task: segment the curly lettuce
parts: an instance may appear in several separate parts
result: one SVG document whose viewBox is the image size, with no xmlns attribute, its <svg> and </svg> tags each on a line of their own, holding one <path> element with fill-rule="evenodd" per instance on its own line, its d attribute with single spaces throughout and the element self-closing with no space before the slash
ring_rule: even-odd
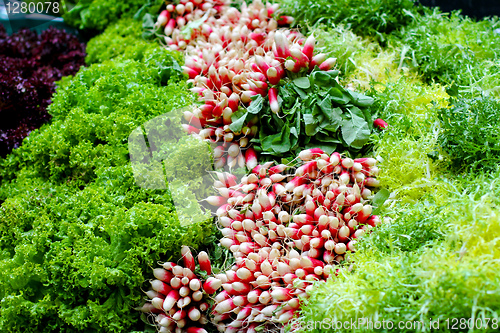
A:
<svg viewBox="0 0 500 333">
<path fill-rule="evenodd" d="M 31 133 L 22 146 L 0 161 L 0 314 L 0 332 L 121 332 L 142 331 L 145 325 L 140 319 L 140 313 L 133 309 L 143 302 L 142 290 L 147 290 L 152 267 L 160 260 L 178 260 L 178 248 L 184 243 L 196 248 L 205 244 L 211 245 L 214 228 L 212 221 L 204 217 L 180 224 L 169 190 L 140 189 L 136 184 L 129 158 L 127 139 L 132 130 L 157 116 L 192 103 L 193 97 L 188 90 L 178 64 L 179 56 L 154 44 L 130 43 L 112 55 L 100 47 L 98 42 L 91 42 L 90 54 L 95 56 L 92 65 L 60 81 L 49 110 L 53 118 L 52 122 Z M 189 197 L 184 204 L 188 207 L 199 204 Z M 102 38 L 111 38 L 115 30 L 111 28 Z M 188 149 L 189 143 L 181 143 Z"/>
</svg>

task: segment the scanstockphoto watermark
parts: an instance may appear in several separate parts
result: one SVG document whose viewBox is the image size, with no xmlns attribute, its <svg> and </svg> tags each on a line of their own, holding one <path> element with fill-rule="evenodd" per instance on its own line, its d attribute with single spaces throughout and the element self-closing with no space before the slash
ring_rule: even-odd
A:
<svg viewBox="0 0 500 333">
<path fill-rule="evenodd" d="M 366 318 L 352 318 L 349 320 L 338 320 L 330 318 L 326 318 L 321 321 L 307 321 L 303 318 L 298 318 L 292 325 L 292 331 L 342 331 L 346 330 L 361 331 L 386 330 L 393 330 L 398 331 L 403 330 L 407 330 L 419 332 L 428 332 L 439 329 L 454 330 L 462 330 L 467 329 L 471 330 L 492 329 L 498 329 L 500 326 L 500 321 L 495 318 L 462 318 L 430 319 L 426 321 L 409 320 L 407 321 L 375 320 Z"/>
<path fill-rule="evenodd" d="M 320 330 L 321 331 L 326 330 L 330 331 L 333 330 L 337 331 L 350 330 L 359 330 L 364 331 L 380 329 L 387 330 L 398 329 L 407 329 L 422 330 L 424 327 L 424 323 L 419 321 L 399 322 L 401 323 L 396 324 L 392 321 L 388 320 L 373 320 L 365 318 L 352 318 L 349 320 L 338 320 L 330 318 L 326 318 L 321 321 L 307 321 L 300 317 L 293 325 L 293 331 L 297 330 L 314 331 Z"/>
</svg>

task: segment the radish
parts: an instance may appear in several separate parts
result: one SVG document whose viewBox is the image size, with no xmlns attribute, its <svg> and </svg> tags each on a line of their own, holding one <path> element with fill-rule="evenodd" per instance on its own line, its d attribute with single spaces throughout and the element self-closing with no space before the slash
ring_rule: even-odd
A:
<svg viewBox="0 0 500 333">
<path fill-rule="evenodd" d="M 157 309 L 158 309 L 162 310 L 162 306 L 163 306 L 164 299 L 159 297 L 154 297 L 153 299 L 152 297 L 151 304 Z"/>
<path fill-rule="evenodd" d="M 217 305 L 214 310 L 218 313 L 226 313 L 231 311 L 235 309 L 236 308 L 231 298 L 223 301 L 218 304 Z"/>
<path fill-rule="evenodd" d="M 167 295 L 172 289 L 169 285 L 159 280 L 153 280 L 152 282 L 151 280 L 151 285 L 154 291 L 156 291 L 164 295 Z"/>
<path fill-rule="evenodd" d="M 362 211 L 359 211 L 357 215 L 356 220 L 361 223 L 365 222 L 370 216 L 372 212 L 372 206 L 370 205 L 364 205 L 361 210 Z"/>
<path fill-rule="evenodd" d="M 309 64 L 309 71 L 312 71 L 316 65 L 318 67 L 324 62 L 326 58 L 326 54 L 324 54 L 320 53 L 312 57 L 312 58 Z"/>
<path fill-rule="evenodd" d="M 205 199 L 210 205 L 215 206 L 221 206 L 227 202 L 227 199 L 221 196 L 210 196 Z"/>
<path fill-rule="evenodd" d="M 187 268 L 183 268 L 182 275 L 184 277 L 189 278 L 187 279 L 191 280 L 196 278 L 196 276 L 191 269 Z M 193 259 L 194 261 L 194 258 Z"/>
<path fill-rule="evenodd" d="M 260 294 L 263 292 L 259 289 L 255 289 L 255 290 L 250 291 L 247 296 L 247 298 L 248 302 L 253 304 L 258 302 L 259 300 Z"/>
<path fill-rule="evenodd" d="M 176 290 L 171 290 L 168 294 L 164 301 L 163 306 L 164 311 L 168 312 L 168 311 L 172 309 L 175 304 L 180 298 L 179 292 Z"/>
<path fill-rule="evenodd" d="M 272 317 L 275 311 L 278 309 L 278 305 L 276 304 L 272 304 L 274 305 L 270 305 L 263 308 L 260 312 L 263 316 L 268 317 Z"/>
<path fill-rule="evenodd" d="M 274 87 L 269 89 L 268 94 L 270 107 L 272 111 L 273 112 L 277 114 L 278 112 L 279 114 L 279 106 L 277 98 L 277 89 Z"/>
<path fill-rule="evenodd" d="M 175 7 L 175 11 L 176 11 L 178 15 L 183 15 L 185 11 L 185 6 L 183 4 L 179 4 Z"/>
<path fill-rule="evenodd" d="M 289 25 L 293 23 L 294 22 L 294 18 L 290 16 L 281 16 L 277 21 L 279 25 Z"/>
<path fill-rule="evenodd" d="M 215 293 L 222 285 L 222 281 L 219 279 L 211 277 L 209 277 L 203 284 L 203 289 L 206 293 L 211 294 Z"/>
<path fill-rule="evenodd" d="M 196 307 L 192 307 L 188 310 L 187 315 L 192 321 L 198 321 L 201 317 L 201 313 Z"/>
<path fill-rule="evenodd" d="M 269 163 L 259 165 L 255 163 L 249 174 L 238 183 L 234 180 L 230 186 L 220 179 L 215 183 L 222 197 L 227 197 L 227 203 L 219 198 L 211 199 L 221 201 L 223 207 L 219 209 L 219 222 L 223 228 L 221 244 L 231 250 L 235 258 L 235 265 L 218 279 L 213 292 L 222 286 L 224 291 L 215 296 L 217 312 L 216 323 L 234 330 L 266 320 L 277 323 L 281 320 L 286 321 L 300 306 L 297 296 L 306 297 L 311 291 L 313 282 L 326 279 L 332 273 L 332 266 L 344 260 L 347 251 L 355 251 L 356 239 L 368 230 L 367 226 L 380 224 L 380 218 L 371 215 L 372 206 L 361 199 L 365 186 L 378 185 L 375 176 L 366 176 L 375 165 L 375 159 L 351 159 L 336 153 L 329 155 L 318 149 L 306 149 L 299 154 L 300 161 L 293 180 L 287 182 L 288 176 L 282 173 L 287 169 L 286 165 L 273 166 Z M 279 311 L 268 314 L 267 309 L 282 305 Z M 182 298 L 191 302 L 198 302 L 193 295 Z M 359 173 L 365 177 L 362 183 L 355 183 Z M 209 289 L 214 278 L 210 277 L 204 284 Z M 198 286 L 196 280 L 189 280 L 189 291 L 192 284 Z M 249 196 L 245 203 L 237 200 Z M 174 275 L 180 269 L 172 267 Z M 154 299 L 157 306 L 162 301 Z M 184 294 L 181 287 L 180 294 Z"/>
<path fill-rule="evenodd" d="M 379 128 L 377 129 L 383 130 L 387 128 L 389 126 L 387 122 L 380 118 L 377 119 L 373 121 L 375 122 L 373 123 L 374 127 Z"/>
<path fill-rule="evenodd" d="M 288 45 L 288 40 L 281 32 L 277 31 L 274 36 L 275 43 L 277 52 L 277 57 L 280 58 L 284 59 L 290 55 L 290 53 Z"/>
<path fill-rule="evenodd" d="M 262 304 L 267 304 L 271 301 L 272 297 L 270 293 L 268 291 L 264 291 L 260 294 L 259 298 L 259 302 Z"/>
<path fill-rule="evenodd" d="M 308 149 L 304 150 L 299 153 L 299 158 L 304 161 L 310 161 L 314 158 L 320 157 L 323 153 L 324 155 L 324 151 L 318 148 L 311 148 L 313 149 Z"/>
<path fill-rule="evenodd" d="M 176 24 L 176 20 L 172 18 L 171 18 L 166 25 L 164 31 L 165 35 L 168 36 L 172 35 L 174 29 Z"/>
<path fill-rule="evenodd" d="M 196 291 L 200 289 L 201 287 L 201 281 L 198 279 L 193 279 L 189 281 L 189 287 L 192 291 Z"/>
<path fill-rule="evenodd" d="M 211 264 L 208 255 L 205 251 L 201 251 L 198 255 L 198 260 L 200 267 L 200 269 L 204 271 L 208 274 L 210 275 L 212 271 Z"/>
<path fill-rule="evenodd" d="M 346 242 L 347 241 L 350 234 L 350 231 L 348 227 L 344 225 L 339 229 L 338 234 L 339 241 L 344 242 Z"/>
<path fill-rule="evenodd" d="M 369 177 L 365 179 L 363 183 L 366 186 L 372 187 L 376 187 L 380 186 L 380 182 L 376 179 L 372 177 Z"/>
<path fill-rule="evenodd" d="M 307 38 L 305 43 L 304 44 L 302 52 L 303 52 L 305 56 L 309 59 L 312 59 L 314 50 L 315 43 L 315 39 L 313 35 L 312 35 Z"/>
<path fill-rule="evenodd" d="M 193 291 L 192 297 L 193 301 L 197 302 L 201 301 L 203 297 L 203 293 L 199 290 L 194 292 Z"/>
<path fill-rule="evenodd" d="M 296 59 L 297 65 L 301 68 L 307 68 L 309 63 L 309 58 L 298 48 L 292 48 L 291 51 L 291 56 Z"/>
<path fill-rule="evenodd" d="M 205 303 L 201 303 L 199 307 L 200 311 L 204 312 L 208 310 L 210 306 L 207 302 L 203 302 Z"/>
<path fill-rule="evenodd" d="M 208 333 L 205 329 L 201 328 L 193 327 L 189 327 L 187 328 L 186 329 L 186 333 Z"/>
<path fill-rule="evenodd" d="M 237 281 L 232 283 L 232 286 L 235 291 L 240 294 L 248 294 L 251 290 L 252 289 L 250 284 L 242 282 Z"/>
<path fill-rule="evenodd" d="M 153 290 L 148 290 L 150 291 L 146 291 L 145 293 L 148 298 L 152 299 L 156 297 L 163 298 L 164 300 L 165 295 L 162 294 L 158 292 Z"/>
<path fill-rule="evenodd" d="M 181 309 L 177 311 L 176 311 L 172 317 L 173 320 L 177 322 L 183 319 L 187 316 L 187 311 Z"/>
<path fill-rule="evenodd" d="M 355 250 L 355 248 L 356 240 L 352 240 L 348 243 L 347 244 L 347 250 L 351 251 L 352 252 L 356 251 Z M 343 253 L 338 253 L 341 254 Z"/>
<path fill-rule="evenodd" d="M 376 159 L 372 158 L 357 158 L 359 159 L 355 159 L 354 162 L 357 163 L 361 164 L 364 168 L 370 168 L 376 165 L 377 161 Z"/>
<path fill-rule="evenodd" d="M 274 300 L 279 301 L 287 301 L 291 299 L 292 297 L 290 289 L 278 287 L 280 288 L 276 288 L 271 292 L 271 296 Z"/>
<path fill-rule="evenodd" d="M 260 69 L 262 73 L 267 73 L 268 69 L 271 68 L 271 67 L 267 64 L 262 56 L 256 55 L 255 58 L 256 63 L 259 68 Z"/>
<path fill-rule="evenodd" d="M 170 19 L 170 12 L 166 10 L 163 10 L 160 14 L 157 21 L 157 24 L 162 27 L 165 26 Z"/>
<path fill-rule="evenodd" d="M 177 327 L 176 331 L 178 329 L 181 329 L 186 326 L 187 322 L 186 322 L 185 318 L 181 318 L 183 319 L 177 320 L 176 325 L 177 323 Z"/>
<path fill-rule="evenodd" d="M 273 67 L 269 67 L 266 72 L 266 75 L 269 81 L 272 85 L 276 85 L 280 83 L 281 77 L 279 74 L 277 69 Z"/>
<path fill-rule="evenodd" d="M 341 255 L 345 253 L 347 248 L 345 244 L 343 243 L 337 243 L 334 249 L 335 253 Z"/>
<path fill-rule="evenodd" d="M 319 69 L 325 71 L 327 71 L 334 67 L 336 63 L 337 58 L 328 58 L 319 65 Z"/>
<path fill-rule="evenodd" d="M 181 252 L 185 266 L 192 271 L 196 270 L 195 269 L 195 263 L 194 258 L 189 248 L 190 247 L 184 246 L 181 247 Z"/>
<path fill-rule="evenodd" d="M 294 314 L 295 314 L 293 310 L 290 310 L 286 312 L 282 314 L 281 314 L 277 321 L 279 323 L 284 324 L 288 322 L 293 318 Z"/>
<path fill-rule="evenodd" d="M 144 313 L 149 313 L 158 314 L 162 312 L 162 310 L 158 309 L 157 309 L 150 303 L 145 303 L 144 305 L 140 307 L 134 308 L 135 310 L 140 311 Z"/>
<path fill-rule="evenodd" d="M 237 316 L 237 320 L 241 320 L 240 321 L 245 319 L 250 315 L 252 311 L 252 307 L 250 306 L 246 306 L 239 312 Z"/>
<path fill-rule="evenodd" d="M 175 277 L 171 279 L 170 282 L 171 287 L 175 289 L 179 289 L 182 285 L 181 279 L 177 277 Z"/>
<path fill-rule="evenodd" d="M 244 296 L 235 296 L 237 297 L 233 297 L 233 304 L 239 307 L 245 306 L 248 302 L 246 297 Z"/>
<path fill-rule="evenodd" d="M 302 64 L 298 61 L 294 61 L 290 59 L 289 59 L 285 61 L 285 68 L 289 71 L 294 73 L 298 73 L 302 67 Z"/>
<path fill-rule="evenodd" d="M 219 303 L 231 297 L 230 296 L 225 290 L 223 291 L 222 291 L 215 296 L 214 301 L 217 303 Z"/>
<path fill-rule="evenodd" d="M 246 165 L 249 170 L 251 170 L 257 166 L 257 158 L 255 150 L 252 148 L 248 148 L 245 153 L 245 157 Z"/>
<path fill-rule="evenodd" d="M 241 279 L 241 281 L 246 281 L 248 282 L 253 280 L 253 275 L 249 269 L 244 267 L 237 269 L 236 273 L 239 279 Z"/>
</svg>

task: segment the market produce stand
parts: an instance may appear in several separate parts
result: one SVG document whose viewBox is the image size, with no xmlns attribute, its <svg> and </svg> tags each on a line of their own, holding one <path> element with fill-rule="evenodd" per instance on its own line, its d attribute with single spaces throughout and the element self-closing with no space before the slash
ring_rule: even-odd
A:
<svg viewBox="0 0 500 333">
<path fill-rule="evenodd" d="M 0 117 L 7 119 L 29 104 L 29 115 L 44 111 L 49 117 L 0 159 L 0 332 L 269 332 L 284 329 L 292 332 L 371 331 L 375 329 L 402 332 L 471 330 L 496 332 L 500 318 L 499 255 L 500 159 L 498 113 L 500 109 L 500 23 L 497 17 L 476 21 L 456 13 L 450 15 L 422 7 L 409 0 L 281 1 L 277 4 L 210 1 L 153 2 L 93 0 L 72 4 L 72 10 L 49 24 L 69 24 L 82 33 L 102 31 L 86 44 L 85 67 L 81 44 L 61 32 L 38 24 L 38 35 L 14 31 L 21 25 L 12 23 L 10 36 L 0 29 L 0 51 L 8 55 L 0 73 Z M 31 89 L 37 77 L 48 78 L 56 56 L 68 62 L 64 74 L 42 104 L 13 103 L 36 95 L 22 95 L 23 87 Z M 17 68 L 49 61 L 42 73 Z"/>
</svg>

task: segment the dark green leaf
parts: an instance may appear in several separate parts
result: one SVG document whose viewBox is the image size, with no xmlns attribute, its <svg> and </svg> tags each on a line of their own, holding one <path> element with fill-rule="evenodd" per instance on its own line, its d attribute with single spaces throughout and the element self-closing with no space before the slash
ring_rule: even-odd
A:
<svg viewBox="0 0 500 333">
<path fill-rule="evenodd" d="M 305 131 L 306 135 L 310 136 L 314 136 L 321 128 L 317 125 L 314 118 L 312 114 L 304 114 L 303 117 L 305 124 Z"/>
<path fill-rule="evenodd" d="M 366 107 L 370 106 L 374 103 L 374 99 L 371 97 L 355 92 L 350 90 L 346 90 L 346 91 L 351 97 L 351 102 L 355 105 L 359 107 Z"/>
<path fill-rule="evenodd" d="M 144 15 L 142 19 L 143 27 L 145 29 L 153 29 L 155 24 L 155 22 L 153 16 L 150 14 L 148 13 Z"/>
<path fill-rule="evenodd" d="M 258 114 L 261 112 L 264 105 L 264 99 L 261 95 L 257 95 L 253 97 L 249 107 L 247 109 L 248 112 L 252 114 Z"/>
<path fill-rule="evenodd" d="M 457 97 L 459 93 L 459 88 L 457 84 L 455 83 L 453 83 L 453 84 L 446 88 L 446 93 L 451 96 L 453 97 Z"/>
<path fill-rule="evenodd" d="M 365 115 L 362 111 L 362 110 L 355 106 L 352 106 L 349 108 L 350 114 L 353 114 L 359 117 L 360 118 L 365 119 Z"/>
<path fill-rule="evenodd" d="M 273 135 L 269 135 L 262 139 L 262 146 L 264 150 L 269 152 L 273 152 L 277 154 L 286 153 L 290 151 L 291 147 L 289 136 L 290 132 L 289 127 L 285 127 L 282 132 Z"/>
<path fill-rule="evenodd" d="M 249 114 L 249 113 L 246 112 L 238 118 L 232 121 L 232 122 L 229 126 L 230 130 L 234 132 L 241 132 L 241 131 L 243 127 L 247 122 L 247 118 Z"/>
<path fill-rule="evenodd" d="M 342 137 L 347 145 L 357 149 L 361 149 L 368 141 L 370 135 L 370 131 L 367 122 L 363 119 L 352 113 L 351 118 L 344 120 L 341 131 L 342 131 Z"/>
<path fill-rule="evenodd" d="M 310 88 L 310 82 L 308 77 L 300 77 L 295 79 L 294 78 L 293 82 L 297 87 L 302 89 L 306 89 Z"/>
<path fill-rule="evenodd" d="M 332 108 L 331 98 L 328 96 L 323 99 L 319 105 L 321 109 L 327 118 L 326 123 L 322 125 L 322 128 L 326 129 L 330 131 L 335 131 L 339 128 L 343 121 L 342 114 L 343 114 L 341 109 L 337 107 L 338 108 Z"/>
<path fill-rule="evenodd" d="M 332 102 L 334 102 L 341 105 L 344 105 L 350 102 L 350 97 L 338 88 L 337 87 L 333 87 L 329 89 L 328 92 L 331 98 Z"/>
<path fill-rule="evenodd" d="M 338 139 L 337 134 L 338 133 L 324 133 L 320 131 L 316 134 L 315 139 L 320 142 L 337 143 L 342 143 L 342 141 Z"/>
<path fill-rule="evenodd" d="M 307 94 L 300 88 L 295 85 L 293 85 L 294 90 L 295 90 L 301 99 L 305 99 L 307 98 Z"/>
<path fill-rule="evenodd" d="M 321 71 L 317 70 L 319 71 L 314 71 L 311 75 L 315 84 L 322 86 L 330 86 L 332 82 L 334 82 L 336 77 L 337 77 L 339 72 L 337 71 L 331 71 L 327 72 L 325 71 Z"/>
</svg>

